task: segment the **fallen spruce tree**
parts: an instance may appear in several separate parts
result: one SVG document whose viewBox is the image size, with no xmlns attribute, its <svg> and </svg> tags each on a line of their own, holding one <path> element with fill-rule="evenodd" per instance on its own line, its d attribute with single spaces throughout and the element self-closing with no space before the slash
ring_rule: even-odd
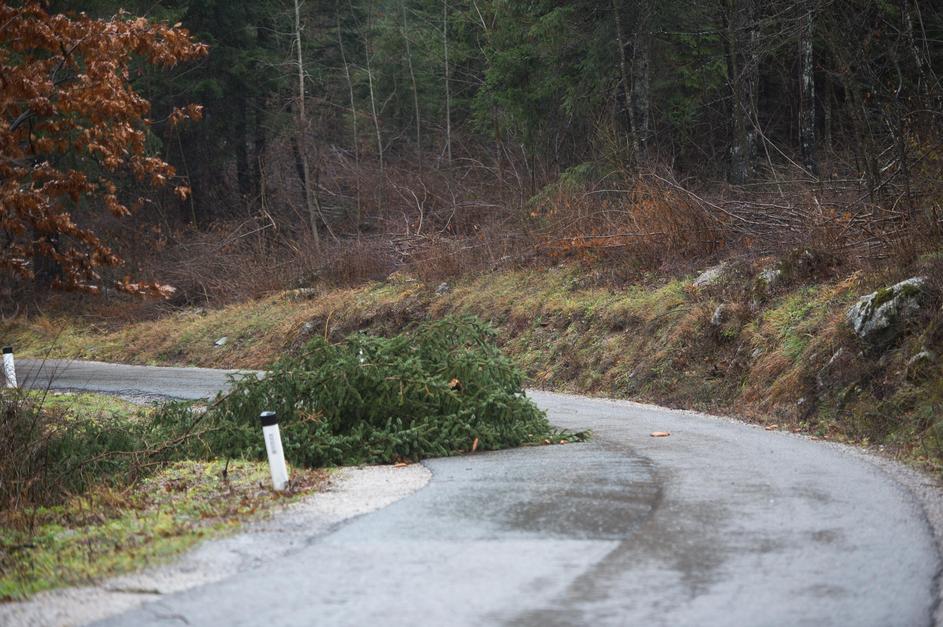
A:
<svg viewBox="0 0 943 627">
<path fill-rule="evenodd" d="M 391 462 L 452 455 L 477 450 L 492 450 L 536 443 L 581 440 L 586 434 L 554 431 L 543 412 L 524 395 L 522 372 L 498 349 L 493 328 L 475 317 L 453 317 L 424 323 L 411 332 L 388 338 L 356 333 L 337 345 L 316 337 L 299 354 L 284 357 L 272 365 L 264 379 L 244 378 L 235 383 L 229 395 L 217 400 L 199 420 L 203 422 L 202 437 L 192 443 L 204 448 L 203 454 L 264 459 L 265 451 L 257 416 L 265 410 L 277 411 L 286 457 L 291 463 L 310 467 Z M 165 408 L 163 420 L 183 419 L 184 405 L 171 405 Z"/>
</svg>

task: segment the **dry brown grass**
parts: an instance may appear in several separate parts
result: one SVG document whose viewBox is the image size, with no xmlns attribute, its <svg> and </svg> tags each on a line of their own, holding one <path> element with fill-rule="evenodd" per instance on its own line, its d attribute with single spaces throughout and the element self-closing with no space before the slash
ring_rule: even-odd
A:
<svg viewBox="0 0 943 627">
<path fill-rule="evenodd" d="M 617 280 L 636 276 L 643 272 L 666 267 L 687 259 L 703 259 L 712 255 L 723 245 L 723 224 L 715 220 L 690 198 L 675 192 L 656 182 L 638 180 L 624 191 L 560 188 L 546 195 L 531 214 L 543 224 L 535 233 L 538 253 L 550 259 L 576 259 L 587 265 L 599 265 L 607 268 L 611 277 Z"/>
</svg>

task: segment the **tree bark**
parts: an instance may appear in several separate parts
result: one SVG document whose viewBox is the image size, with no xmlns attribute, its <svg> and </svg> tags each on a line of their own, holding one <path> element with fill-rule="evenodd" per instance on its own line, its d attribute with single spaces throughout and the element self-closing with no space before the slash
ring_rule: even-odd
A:
<svg viewBox="0 0 943 627">
<path fill-rule="evenodd" d="M 629 145 L 632 152 L 632 160 L 637 159 L 640 149 L 634 111 L 631 101 L 632 84 L 626 52 L 626 46 L 622 21 L 621 9 L 618 0 L 612 0 L 611 4 L 614 16 L 616 40 L 620 69 L 622 92 L 622 112 L 629 125 Z"/>
<path fill-rule="evenodd" d="M 815 123 L 815 101 L 814 78 L 813 45 L 814 23 L 814 0 L 806 0 L 805 13 L 800 19 L 799 52 L 800 67 L 799 88 L 800 96 L 799 119 L 800 151 L 804 168 L 811 174 L 818 175 L 818 170 L 815 156 L 816 146 Z"/>
<path fill-rule="evenodd" d="M 444 60 L 444 77 L 446 104 L 446 146 L 447 162 L 450 167 L 452 163 L 451 113 L 450 70 L 448 52 L 448 0 L 443 0 L 443 27 L 442 32 L 443 38 Z"/>
<path fill-rule="evenodd" d="M 306 114 L 305 77 L 303 62 L 300 11 L 300 0 L 294 0 L 295 28 L 295 43 L 297 63 L 298 93 L 298 112 L 296 138 L 298 162 L 301 172 L 305 205 L 308 215 L 316 253 L 320 255 L 321 249 L 319 229 L 320 211 L 318 210 L 315 192 L 312 187 L 306 141 L 308 122 Z"/>
<path fill-rule="evenodd" d="M 637 13 L 633 31 L 632 49 L 633 53 L 632 60 L 631 108 L 634 121 L 634 130 L 637 136 L 638 158 L 642 161 L 647 155 L 651 134 L 650 107 L 650 93 L 651 21 L 653 9 L 652 0 L 641 0 L 636 3 Z"/>
<path fill-rule="evenodd" d="M 825 80 L 825 87 L 822 100 L 823 108 L 823 136 L 824 148 L 827 153 L 831 153 L 833 149 L 832 134 L 832 109 L 834 101 L 834 89 L 831 79 Z"/>
<path fill-rule="evenodd" d="M 268 101 L 267 94 L 260 90 L 253 100 L 253 114 L 254 120 L 252 161 L 250 169 L 253 175 L 252 186 L 252 195 L 261 201 L 263 197 L 264 159 L 267 146 L 267 121 Z M 268 48 L 271 43 L 271 23 L 266 21 L 257 28 L 257 41 L 260 48 Z M 259 66 L 257 61 L 255 66 L 257 70 Z"/>
<path fill-rule="evenodd" d="M 757 45 L 758 34 L 756 30 L 754 0 L 729 0 L 728 5 L 726 45 L 728 80 L 731 93 L 732 136 L 731 141 L 729 178 L 731 183 L 741 184 L 751 179 L 756 151 L 755 111 L 758 72 Z"/>
<path fill-rule="evenodd" d="M 406 14 L 405 0 L 401 0 L 400 4 L 402 13 L 403 23 L 403 34 L 408 68 L 411 81 L 414 109 L 415 113 L 417 164 L 420 174 L 422 174 L 423 166 L 421 131 L 421 119 L 419 102 L 417 84 L 413 66 Z"/>
<path fill-rule="evenodd" d="M 236 167 L 237 187 L 242 203 L 249 205 L 251 193 L 251 178 L 248 149 L 249 140 L 248 125 L 248 111 L 247 96 L 241 94 L 237 100 L 237 109 L 234 129 L 235 133 L 234 142 L 234 148 Z"/>
<path fill-rule="evenodd" d="M 924 57 L 914 35 L 913 19 L 910 7 L 910 0 L 900 0 L 900 5 L 901 17 L 907 42 L 917 73 L 919 83 L 918 90 L 923 96 L 929 93 L 929 84 Z"/>
<path fill-rule="evenodd" d="M 368 82 L 368 88 L 370 99 L 371 111 L 374 124 L 378 151 L 378 158 L 381 177 L 384 172 L 384 157 L 382 137 L 377 108 L 374 87 L 369 40 L 367 34 L 369 27 L 364 30 L 364 44 L 366 59 L 366 66 Z"/>
<path fill-rule="evenodd" d="M 354 156 L 356 173 L 355 180 L 356 206 L 356 227 L 359 233 L 361 221 L 362 223 L 362 204 L 360 180 L 360 166 L 359 138 L 357 112 L 354 91 L 348 62 L 346 56 L 343 43 L 343 39 L 340 27 L 340 20 L 338 15 L 337 20 L 337 32 L 339 48 L 344 69 L 344 73 L 348 88 L 351 115 L 352 133 L 352 148 Z"/>
</svg>

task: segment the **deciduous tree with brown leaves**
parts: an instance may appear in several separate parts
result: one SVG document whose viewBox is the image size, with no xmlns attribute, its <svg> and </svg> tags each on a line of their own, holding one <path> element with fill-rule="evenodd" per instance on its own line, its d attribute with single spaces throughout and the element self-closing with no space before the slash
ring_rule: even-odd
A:
<svg viewBox="0 0 943 627">
<path fill-rule="evenodd" d="M 145 150 L 150 103 L 135 90 L 130 77 L 144 64 L 165 68 L 206 55 L 207 47 L 194 41 L 186 30 L 177 25 L 158 24 L 122 13 L 106 20 L 80 15 L 50 14 L 41 2 L 0 3 L 0 266 L 0 272 L 26 280 L 38 278 L 38 264 L 53 267 L 52 286 L 98 293 L 104 287 L 100 268 L 121 265 L 121 260 L 94 231 L 77 223 L 73 217 L 79 207 L 107 211 L 116 216 L 126 216 L 146 201 L 120 187 L 123 180 L 132 180 L 138 188 L 174 185 L 176 193 L 185 198 L 190 189 L 175 177 L 174 167 Z M 128 277 L 114 283 L 115 288 L 126 292 L 168 295 L 173 288 L 155 283 L 132 282 Z M 169 123 L 200 118 L 201 107 L 191 105 L 172 111 Z"/>
</svg>

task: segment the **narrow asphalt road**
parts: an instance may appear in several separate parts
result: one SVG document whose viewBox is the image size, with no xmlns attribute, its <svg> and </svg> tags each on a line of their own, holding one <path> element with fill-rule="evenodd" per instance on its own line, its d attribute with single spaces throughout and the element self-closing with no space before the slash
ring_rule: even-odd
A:
<svg viewBox="0 0 943 627">
<path fill-rule="evenodd" d="M 637 625 L 641 626 L 778 625 L 926 626 L 934 624 L 941 560 L 924 509 L 911 493 L 866 456 L 849 449 L 722 419 L 628 403 L 536 392 L 530 394 L 559 427 L 593 429 L 591 443 L 531 448 L 428 461 L 432 481 L 416 494 L 328 533 L 312 534 L 306 547 L 280 562 L 209 585 L 174 594 L 104 622 L 108 625 Z M 90 363 L 57 364 L 55 377 L 36 376 L 38 364 L 20 361 L 21 378 L 30 385 L 190 397 L 206 396 L 225 386 L 226 374 L 210 370 L 129 367 Z M 671 431 L 668 438 L 650 438 L 652 431 Z"/>
<path fill-rule="evenodd" d="M 94 391 L 131 396 L 172 398 L 193 400 L 215 396 L 218 392 L 228 390 L 231 377 L 246 376 L 247 371 L 200 368 L 185 368 L 125 365 L 90 361 L 17 359 L 16 364 L 16 374 L 20 385 L 36 389 L 65 389 Z"/>
</svg>

